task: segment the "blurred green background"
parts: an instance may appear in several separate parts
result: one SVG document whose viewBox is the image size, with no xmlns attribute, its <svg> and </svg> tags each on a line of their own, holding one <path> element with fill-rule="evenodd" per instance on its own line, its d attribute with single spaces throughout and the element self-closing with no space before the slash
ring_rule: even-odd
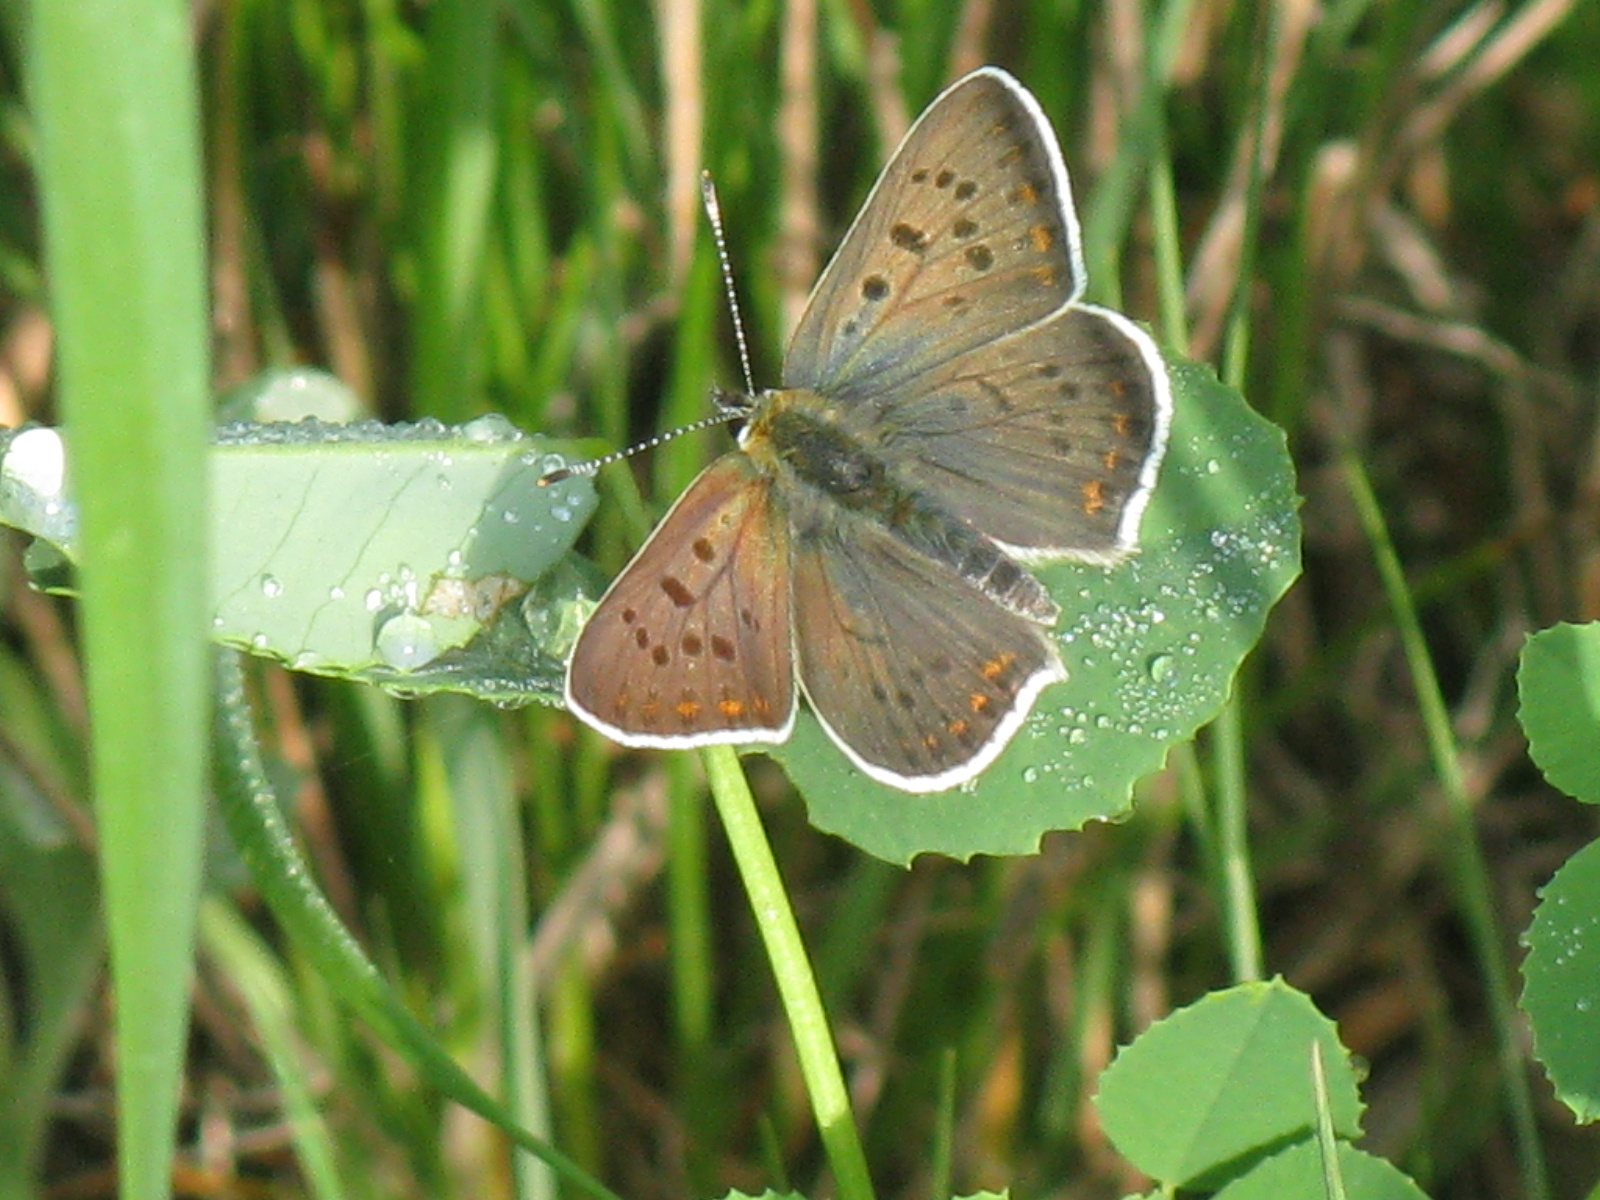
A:
<svg viewBox="0 0 1600 1200">
<path fill-rule="evenodd" d="M 737 383 L 737 361 L 697 194 L 701 169 L 715 172 L 759 382 L 776 380 L 783 342 L 823 261 L 908 121 L 948 80 L 986 61 L 1006 66 L 1038 95 L 1060 134 L 1084 221 L 1093 299 L 1117 304 L 1197 359 L 1227 365 L 1254 406 L 1288 430 L 1305 495 L 1306 569 L 1241 678 L 1228 729 L 1145 785 L 1130 821 L 1051 838 L 1038 858 L 887 867 L 811 830 L 779 773 L 757 759 L 751 774 L 818 969 L 880 1193 L 924 1194 L 949 1081 L 955 1189 L 1109 1198 L 1140 1185 L 1099 1133 L 1087 1100 L 1115 1048 L 1171 1008 L 1235 978 L 1206 797 L 1233 786 L 1247 797 L 1265 969 L 1310 992 L 1367 1064 L 1368 1142 L 1440 1198 L 1524 1195 L 1518 1159 L 1545 1157 L 1556 1196 L 1583 1196 L 1600 1173 L 1600 1144 L 1552 1100 L 1536 1063 L 1508 1063 L 1489 976 L 1512 965 L 1540 883 L 1595 831 L 1592 813 L 1546 787 L 1527 761 L 1515 717 L 1515 655 L 1530 629 L 1600 615 L 1600 4 L 1370 1 L 1136 3 L 604 0 L 206 0 L 192 5 L 84 2 L 73 13 L 109 23 L 161 9 L 156 60 L 193 62 L 151 128 L 116 107 L 71 113 L 104 68 L 58 40 L 67 0 L 0 7 L 0 425 L 58 421 L 54 328 L 84 272 L 67 254 L 45 261 L 40 217 L 64 212 L 40 173 L 94 168 L 105 145 L 200 141 L 195 210 L 149 214 L 150 261 L 203 249 L 206 317 L 138 296 L 102 299 L 126 333 L 186 327 L 214 395 L 269 368 L 311 363 L 334 371 L 383 420 L 504 413 L 525 430 L 624 444 L 707 413 L 710 385 Z M 499 710 L 448 697 L 415 704 L 257 664 L 249 677 L 270 773 L 322 889 L 414 1011 L 485 1084 L 513 1075 L 553 1142 L 630 1198 L 826 1185 L 822 1159 L 745 900 L 703 806 L 697 764 L 614 749 L 554 709 Z M 448 1104 L 339 1008 L 317 972 L 267 917 L 227 839 L 212 831 L 179 1116 L 174 1187 L 184 1195 L 494 1196 L 512 1193 L 512 1156 L 494 1130 Z M 113 1032 L 94 860 L 106 815 L 91 803 L 80 620 L 71 605 L 28 591 L 10 538 L 0 645 L 0 1079 L 8 1105 L 0 1196 L 114 1194 Z M 605 474 L 586 550 L 609 574 L 726 435 L 708 430 Z M 1413 598 L 1456 743 L 1458 778 L 1440 780 L 1414 678 L 1339 456 L 1364 464 Z M 1485 968 L 1447 832 L 1451 789 L 1470 800 L 1502 961 Z M 1162 320 L 1151 198 L 1171 186 L 1179 221 L 1187 331 Z M 175 880 L 194 845 L 181 818 L 135 807 L 121 817 L 158 871 L 170 834 Z M 1529 1081 L 1535 1126 L 1517 1125 L 1498 1103 L 1508 1069 Z M 543 1042 L 517 1041 L 506 1013 L 537 991 Z"/>
</svg>

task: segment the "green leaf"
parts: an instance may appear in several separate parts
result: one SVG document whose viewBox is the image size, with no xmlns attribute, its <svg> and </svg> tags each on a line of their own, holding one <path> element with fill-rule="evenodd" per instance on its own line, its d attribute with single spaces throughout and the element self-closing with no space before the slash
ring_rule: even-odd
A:
<svg viewBox="0 0 1600 1200">
<path fill-rule="evenodd" d="M 219 430 L 213 473 L 217 519 L 214 535 L 214 637 L 227 644 L 277 657 L 300 670 L 406 684 L 411 673 L 468 644 L 565 555 L 593 505 L 592 488 L 584 476 L 541 488 L 540 476 L 567 461 L 542 439 L 526 439 L 501 418 L 483 418 L 452 430 L 431 421 L 412 425 L 237 425 Z"/>
<path fill-rule="evenodd" d="M 315 674 L 363 680 L 412 695 L 452 690 L 507 704 L 559 696 L 564 659 L 593 586 L 592 571 L 569 553 L 595 503 L 587 475 L 540 487 L 541 475 L 568 462 L 561 444 L 523 435 L 496 415 L 451 428 L 430 420 L 412 425 L 299 423 L 227 425 L 218 430 L 211 456 L 213 638 Z M 33 556 L 46 586 L 64 582 L 57 565 L 74 559 L 76 522 L 60 433 L 36 427 L 10 438 L 0 465 L 0 520 L 32 533 L 61 557 Z"/>
<path fill-rule="evenodd" d="M 1327 1196 L 1319 1150 L 1313 1141 L 1298 1144 L 1258 1162 L 1214 1195 L 1213 1200 L 1322 1200 Z M 1426 1194 L 1408 1177 L 1391 1163 L 1344 1143 L 1339 1143 L 1337 1158 L 1347 1200 L 1426 1200 Z"/>
<path fill-rule="evenodd" d="M 1279 980 L 1246 984 L 1210 995 L 1158 1022 L 1122 1051 L 1102 1075 L 1095 1103 L 1107 1136 L 1134 1165 L 1168 1187 L 1192 1186 L 1201 1179 L 1213 1188 L 1225 1181 L 1217 1176 L 1301 1139 L 1314 1146 L 1315 1108 L 1310 1046 L 1320 1041 L 1327 1066 L 1329 1104 L 1336 1134 L 1347 1139 L 1359 1136 L 1361 1107 L 1356 1074 L 1333 1025 L 1306 997 Z"/>
<path fill-rule="evenodd" d="M 1540 892 L 1541 899 L 1532 923 L 1523 940 L 1529 951 L 1522 965 L 1525 986 L 1521 1005 L 1531 1021 L 1536 1051 L 1559 1098 L 1583 1124 L 1600 1118 L 1600 961 L 1600 942 L 1594 935 L 1600 924 L 1600 843 L 1592 843 L 1571 857 Z"/>
<path fill-rule="evenodd" d="M 1600 622 L 1581 625 L 1561 624 L 1531 635 L 1524 647 L 1518 674 L 1520 702 L 1519 717 L 1529 741 L 1529 753 L 1551 784 L 1588 803 L 1600 803 Z"/>
<path fill-rule="evenodd" d="M 966 859 L 975 854 L 1032 854 L 1043 834 L 1125 812 L 1136 780 L 1160 767 L 1170 746 L 1185 740 L 1219 711 L 1242 659 L 1259 638 L 1268 611 L 1299 573 L 1299 531 L 1293 469 L 1282 433 L 1198 364 L 1172 365 L 1176 412 L 1169 452 L 1143 528 L 1140 552 L 1114 568 L 1062 563 L 1037 572 L 1063 610 L 1056 632 L 1070 679 L 1046 690 L 1012 744 L 978 780 L 945 793 L 913 796 L 867 779 L 834 747 L 809 713 L 804 713 L 789 744 L 760 750 L 781 762 L 805 797 L 813 823 L 888 861 L 903 863 L 928 850 Z"/>
</svg>

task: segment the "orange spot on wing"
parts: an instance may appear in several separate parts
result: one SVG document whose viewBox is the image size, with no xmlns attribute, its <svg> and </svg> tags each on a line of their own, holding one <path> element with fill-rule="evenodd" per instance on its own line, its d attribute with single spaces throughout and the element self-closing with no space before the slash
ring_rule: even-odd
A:
<svg viewBox="0 0 1600 1200">
<path fill-rule="evenodd" d="M 1121 458 L 1119 451 L 1113 449 L 1107 451 L 1102 460 L 1104 467 L 1108 472 L 1112 472 L 1116 470 Z"/>
<path fill-rule="evenodd" d="M 687 698 L 678 702 L 674 710 L 681 719 L 687 722 L 696 719 L 702 710 L 702 706 L 698 701 Z"/>
<path fill-rule="evenodd" d="M 1016 655 L 1008 651 L 985 663 L 982 668 L 982 674 L 988 680 L 992 681 L 997 679 L 1008 670 L 1015 660 Z"/>
<path fill-rule="evenodd" d="M 1084 512 L 1088 515 L 1097 515 L 1105 506 L 1104 483 L 1097 479 L 1085 483 L 1081 489 L 1084 499 Z"/>
<path fill-rule="evenodd" d="M 969 706 L 974 714 L 984 714 L 991 707 L 992 701 L 990 696 L 984 693 L 974 693 L 969 694 Z"/>
<path fill-rule="evenodd" d="M 1125 437 L 1130 435 L 1132 424 L 1131 419 L 1127 413 L 1117 413 L 1112 418 L 1111 424 L 1114 431 L 1118 436 Z"/>
<path fill-rule="evenodd" d="M 1055 239 L 1053 231 L 1046 225 L 1038 224 L 1030 228 L 1029 234 L 1035 250 L 1040 253 L 1045 253 L 1053 246 Z"/>
<path fill-rule="evenodd" d="M 1056 281 L 1056 270 L 1054 266 L 1048 265 L 1042 265 L 1034 269 L 1033 274 L 1036 280 L 1041 286 L 1048 287 L 1054 286 Z"/>
<path fill-rule="evenodd" d="M 946 727 L 948 732 L 953 736 L 959 739 L 965 735 L 970 729 L 970 724 L 964 719 L 957 718 L 948 722 Z"/>
<path fill-rule="evenodd" d="M 743 701 L 735 698 L 725 698 L 719 702 L 718 708 L 722 715 L 732 720 L 740 718 L 744 715 L 746 707 Z"/>
</svg>

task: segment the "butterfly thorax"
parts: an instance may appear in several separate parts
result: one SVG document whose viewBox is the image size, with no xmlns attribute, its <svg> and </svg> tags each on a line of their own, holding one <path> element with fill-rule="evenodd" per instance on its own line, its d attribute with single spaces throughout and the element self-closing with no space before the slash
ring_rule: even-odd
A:
<svg viewBox="0 0 1600 1200">
<path fill-rule="evenodd" d="M 834 402 L 809 389 L 767 390 L 754 399 L 750 422 L 740 439 L 744 449 L 764 471 L 780 476 L 790 497 L 794 537 L 802 544 L 817 539 L 848 537 L 851 517 L 879 524 L 904 544 L 950 568 L 982 592 L 1014 612 L 1048 625 L 1054 622 L 1060 610 L 1037 580 L 982 533 L 944 508 L 925 491 L 907 482 L 885 450 L 846 427 Z"/>
</svg>

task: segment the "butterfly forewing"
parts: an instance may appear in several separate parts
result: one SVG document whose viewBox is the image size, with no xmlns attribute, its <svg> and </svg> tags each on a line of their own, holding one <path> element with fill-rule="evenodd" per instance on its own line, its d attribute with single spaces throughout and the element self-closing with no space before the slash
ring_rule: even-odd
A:
<svg viewBox="0 0 1600 1200">
<path fill-rule="evenodd" d="M 942 507 L 1027 559 L 1069 556 L 1096 561 L 1113 561 L 1136 544 L 1139 520 L 1165 448 L 1171 407 L 1169 384 L 1159 354 L 1149 337 L 1119 314 L 1076 304 L 1019 333 L 982 345 L 916 378 L 883 402 L 869 422 L 859 410 L 843 409 L 841 423 L 874 443 L 901 480 L 935 498 Z"/>
<path fill-rule="evenodd" d="M 775 481 L 740 452 L 717 460 L 696 479 L 602 599 L 581 632 L 567 670 L 567 703 L 610 737 L 629 745 L 679 746 L 723 741 L 782 741 L 790 734 L 796 705 L 787 564 L 789 527 L 774 491 Z"/>
<path fill-rule="evenodd" d="M 830 735 L 863 770 L 879 780 L 910 791 L 940 791 L 973 777 L 993 760 L 1020 725 L 1040 689 L 1065 675 L 1043 626 L 996 605 L 955 572 L 907 548 L 876 523 L 820 510 L 815 521 L 800 517 L 793 549 L 795 614 L 801 684 L 813 708 Z"/>
<path fill-rule="evenodd" d="M 1033 98 L 1005 73 L 985 68 L 956 83 L 925 111 L 894 155 L 816 287 L 788 350 L 783 371 L 785 386 L 813 388 L 843 401 L 881 393 L 970 349 L 1045 317 L 1078 296 L 1083 280 L 1078 232 L 1065 170 L 1053 134 Z"/>
</svg>

